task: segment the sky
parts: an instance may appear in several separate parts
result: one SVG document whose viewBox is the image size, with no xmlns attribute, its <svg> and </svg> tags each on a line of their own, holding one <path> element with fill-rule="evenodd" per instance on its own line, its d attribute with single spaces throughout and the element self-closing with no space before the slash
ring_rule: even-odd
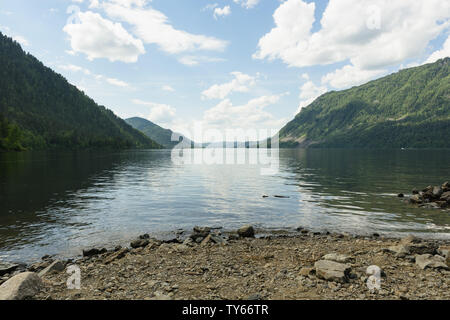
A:
<svg viewBox="0 0 450 320">
<path fill-rule="evenodd" d="M 194 127 L 224 131 L 230 129 L 279 130 L 301 110 L 325 92 L 346 89 L 403 69 L 429 63 L 450 55 L 450 1 L 434 0 L 284 0 L 39 0 L 0 0 L 0 31 L 18 41 L 26 51 L 32 54 L 100 104 L 112 110 L 121 118 L 142 117 L 192 138 Z"/>
</svg>

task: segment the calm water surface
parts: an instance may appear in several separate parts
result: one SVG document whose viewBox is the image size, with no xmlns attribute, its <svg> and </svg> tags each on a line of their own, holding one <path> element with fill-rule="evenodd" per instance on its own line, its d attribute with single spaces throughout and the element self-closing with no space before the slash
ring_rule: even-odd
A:
<svg viewBox="0 0 450 320">
<path fill-rule="evenodd" d="M 30 262 L 46 254 L 76 255 L 80 253 L 80 248 L 98 245 L 110 247 L 127 242 L 138 234 L 147 233 L 162 237 L 179 228 L 189 229 L 196 225 L 221 226 L 225 229 L 232 229 L 250 222 L 258 227 L 291 229 L 301 226 L 319 231 L 325 230 L 365 234 L 373 232 L 394 234 L 415 233 L 428 237 L 450 239 L 450 211 L 418 209 L 404 203 L 395 196 L 400 192 L 409 193 L 412 188 L 441 183 L 450 179 L 450 150 L 393 150 L 389 151 L 345 150 L 280 150 L 280 169 L 278 174 L 270 176 L 261 175 L 259 165 L 181 165 L 172 163 L 170 151 L 76 152 L 9 153 L 0 155 L 0 260 L 8 260 Z M 246 157 L 252 150 L 237 150 L 237 157 Z M 284 199 L 274 198 L 273 194 L 290 197 Z M 261 195 L 270 195 L 264 200 Z"/>
</svg>

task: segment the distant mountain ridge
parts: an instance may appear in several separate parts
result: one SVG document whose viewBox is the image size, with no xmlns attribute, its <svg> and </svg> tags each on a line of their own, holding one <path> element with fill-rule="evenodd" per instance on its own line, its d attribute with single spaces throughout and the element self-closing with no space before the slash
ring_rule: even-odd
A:
<svg viewBox="0 0 450 320">
<path fill-rule="evenodd" d="M 163 128 L 160 126 L 146 119 L 138 117 L 133 117 L 125 120 L 129 125 L 138 130 L 159 144 L 169 149 L 173 148 L 182 141 L 184 145 L 192 142 L 187 138 L 178 133 L 174 133 L 172 130 Z M 175 141 L 171 141 L 173 137 Z"/>
<path fill-rule="evenodd" d="M 48 149 L 53 148 L 101 148 L 105 147 L 116 148 L 161 148 L 161 146 L 130 126 L 111 111 L 102 106 L 97 105 L 94 101 L 68 82 L 63 76 L 44 66 L 41 62 L 31 55 L 24 52 L 18 43 L 0 33 L 0 150 Z"/>
<path fill-rule="evenodd" d="M 319 147 L 374 148 L 450 148 L 450 58 L 445 58 L 433 63 L 403 70 L 360 86 L 337 92 L 329 92 L 321 96 L 308 106 L 302 109 L 300 113 L 280 131 L 280 147 Z"/>
</svg>

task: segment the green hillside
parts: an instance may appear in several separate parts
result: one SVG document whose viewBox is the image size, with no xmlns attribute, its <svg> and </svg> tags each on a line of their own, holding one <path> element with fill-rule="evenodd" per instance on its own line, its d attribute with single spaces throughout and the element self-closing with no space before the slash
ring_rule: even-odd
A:
<svg viewBox="0 0 450 320">
<path fill-rule="evenodd" d="M 331 92 L 324 94 L 303 110 L 280 131 L 280 146 L 285 147 L 317 147 L 364 148 L 450 148 L 450 58 L 445 58 L 434 63 L 403 70 L 361 86 L 338 92 Z"/>
<path fill-rule="evenodd" d="M 24 52 L 18 43 L 0 33 L 0 150 L 13 150 L 63 148 L 67 149 L 108 147 L 117 148 L 161 148 L 161 146 L 133 128 L 106 108 L 98 105 L 90 98 L 74 86 L 68 83 L 66 79 L 45 66 L 33 56 Z"/>
<path fill-rule="evenodd" d="M 131 118 L 124 120 L 134 128 L 140 131 L 150 138 L 166 148 L 170 149 L 176 146 L 180 142 L 172 141 L 173 131 L 169 129 L 165 129 L 159 126 L 148 120 L 139 117 Z M 181 135 L 175 133 L 174 137 L 182 137 Z M 182 138 L 187 140 L 184 142 L 188 142 L 187 138 L 184 137 Z"/>
</svg>

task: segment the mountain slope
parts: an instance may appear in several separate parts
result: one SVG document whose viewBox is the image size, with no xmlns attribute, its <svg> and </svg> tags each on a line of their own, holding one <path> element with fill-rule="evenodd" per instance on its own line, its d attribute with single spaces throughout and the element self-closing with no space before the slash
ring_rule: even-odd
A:
<svg viewBox="0 0 450 320">
<path fill-rule="evenodd" d="M 172 141 L 172 137 L 182 137 L 184 142 L 188 142 L 189 140 L 181 135 L 176 133 L 169 129 L 165 129 L 159 126 L 148 120 L 139 117 L 130 118 L 125 120 L 129 125 L 145 134 L 145 135 L 158 143 L 166 148 L 172 148 L 176 146 L 179 142 L 175 141 Z"/>
<path fill-rule="evenodd" d="M 103 147 L 126 148 L 160 148 L 161 146 L 130 126 L 126 122 L 114 115 L 112 111 L 98 105 L 90 98 L 74 86 L 68 83 L 66 79 L 45 66 L 33 56 L 24 52 L 18 43 L 0 33 L 0 150 L 44 149 L 51 148 L 94 148 Z"/>
<path fill-rule="evenodd" d="M 403 70 L 361 86 L 338 92 L 331 92 L 324 94 L 303 110 L 280 131 L 280 146 L 285 147 L 341 147 L 364 148 L 450 148 L 450 58 L 445 58 L 434 63 Z"/>
</svg>

